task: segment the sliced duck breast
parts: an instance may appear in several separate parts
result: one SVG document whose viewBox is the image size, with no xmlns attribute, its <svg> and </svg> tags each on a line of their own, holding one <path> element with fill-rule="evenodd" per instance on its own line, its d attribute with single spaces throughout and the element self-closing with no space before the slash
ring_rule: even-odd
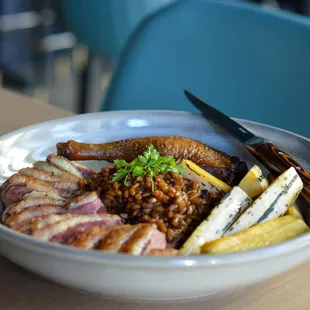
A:
<svg viewBox="0 0 310 310">
<path fill-rule="evenodd" d="M 81 196 L 79 196 L 71 200 L 66 204 L 65 209 L 66 207 L 66 212 L 74 214 L 89 214 L 102 213 L 106 213 L 106 209 L 104 205 L 96 192 L 89 192 Z"/>
<path fill-rule="evenodd" d="M 76 238 L 70 245 L 86 249 L 95 249 L 111 253 L 125 253 L 133 255 L 142 255 L 151 250 L 156 249 L 158 250 L 165 249 L 167 245 L 165 235 L 158 230 L 156 224 L 139 224 L 135 225 L 123 225 L 111 227 L 95 227 L 89 228 L 78 234 Z"/>
<path fill-rule="evenodd" d="M 47 157 L 47 162 L 48 162 L 52 164 L 62 170 L 72 174 L 80 179 L 82 179 L 84 178 L 82 174 L 71 161 L 61 156 L 59 156 L 55 154 L 52 154 Z"/>
<path fill-rule="evenodd" d="M 13 203 L 20 201 L 24 195 L 32 191 L 47 192 L 59 194 L 56 188 L 44 182 L 31 177 L 27 177 L 23 175 L 18 174 L 14 174 L 14 175 L 10 177 L 8 182 L 1 194 L 1 198 L 4 204 L 7 206 Z"/>
<path fill-rule="evenodd" d="M 63 206 L 65 202 L 62 200 L 55 199 L 47 197 L 43 197 L 45 198 L 30 198 L 25 200 L 21 200 L 20 202 L 12 204 L 4 210 L 3 214 L 2 215 L 2 221 L 5 223 L 9 217 L 17 214 L 24 209 L 26 209 L 32 207 L 38 207 L 48 205 Z"/>
<path fill-rule="evenodd" d="M 13 229 L 17 230 L 26 223 L 29 223 L 29 220 L 36 218 L 41 217 L 45 215 L 58 213 L 61 209 L 62 211 L 62 206 L 58 205 L 43 205 L 41 206 L 34 206 L 24 209 L 16 214 L 8 218 L 5 224 Z"/>
<path fill-rule="evenodd" d="M 58 176 L 68 181 L 75 183 L 79 183 L 81 180 L 80 178 L 71 173 L 64 171 L 52 164 L 48 162 L 44 161 L 38 161 L 33 164 L 33 168 L 44 171 L 51 174 Z"/>
<path fill-rule="evenodd" d="M 96 175 L 96 172 L 88 167 L 77 162 L 71 161 L 71 162 L 83 176 L 83 177 L 87 179 L 91 179 L 94 175 L 95 173 Z"/>
<path fill-rule="evenodd" d="M 70 238 L 73 240 L 78 233 L 88 228 L 96 226 L 116 226 L 121 224 L 121 220 L 119 216 L 115 215 L 105 214 L 93 214 L 89 215 L 81 214 L 66 214 L 64 218 L 59 220 L 54 223 L 46 225 L 40 229 L 33 228 L 32 235 L 41 240 L 44 241 L 58 242 L 63 243 L 70 242 Z"/>
</svg>

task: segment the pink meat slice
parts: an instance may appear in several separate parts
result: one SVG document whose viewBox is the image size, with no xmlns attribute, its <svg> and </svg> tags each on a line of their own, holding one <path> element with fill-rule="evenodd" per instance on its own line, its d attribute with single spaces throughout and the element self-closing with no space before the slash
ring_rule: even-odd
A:
<svg viewBox="0 0 310 310">
<path fill-rule="evenodd" d="M 165 249 L 167 245 L 166 238 L 165 234 L 156 229 L 156 230 L 153 231 L 150 237 L 149 241 L 145 246 L 141 254 L 145 254 L 152 250 L 160 250 Z"/>
<path fill-rule="evenodd" d="M 96 192 L 91 192 L 76 198 L 66 204 L 64 200 L 59 200 L 47 197 L 39 198 L 30 198 L 11 205 L 4 210 L 3 214 L 2 219 L 4 223 L 9 222 L 8 219 L 13 216 L 18 215 L 25 209 L 27 210 L 25 213 L 29 218 L 32 212 L 36 211 L 36 213 L 40 212 L 39 209 L 41 207 L 51 206 L 55 206 L 55 209 L 51 208 L 45 209 L 45 212 L 41 211 L 43 215 L 51 213 L 66 214 L 96 214 L 100 209 L 103 214 L 104 206 Z M 14 220 L 19 217 L 14 217 L 13 222 Z M 54 212 L 51 211 L 54 210 Z"/>
<path fill-rule="evenodd" d="M 25 194 L 22 198 L 22 200 L 25 200 L 31 198 L 51 198 L 64 201 L 64 204 L 66 200 L 58 195 L 57 193 L 45 192 L 32 191 L 32 192 Z"/>
<path fill-rule="evenodd" d="M 115 227 L 100 227 L 96 226 L 87 229 L 84 231 L 78 234 L 76 238 L 71 242 L 66 244 L 77 247 L 85 249 L 93 249 L 105 236 L 109 234 L 109 232 Z"/>
<path fill-rule="evenodd" d="M 64 171 L 72 174 L 80 179 L 83 179 L 83 175 L 81 173 L 71 161 L 66 158 L 59 156 L 55 154 L 52 154 L 47 157 L 47 162 L 49 162 L 58 168 Z"/>
<path fill-rule="evenodd" d="M 88 167 L 77 162 L 71 161 L 71 162 L 83 176 L 83 177 L 87 179 L 91 179 L 96 172 Z"/>
<path fill-rule="evenodd" d="M 81 180 L 80 178 L 76 176 L 71 173 L 64 171 L 60 169 L 54 165 L 48 162 L 44 161 L 38 161 L 33 164 L 33 167 L 39 170 L 44 171 L 48 173 L 52 174 L 56 176 L 59 176 L 64 179 L 71 182 L 75 183 L 79 183 Z"/>
<path fill-rule="evenodd" d="M 103 204 L 99 197 L 94 200 L 95 201 L 90 202 L 75 208 L 67 209 L 66 211 L 62 211 L 65 213 L 78 214 L 87 214 L 106 213 L 105 210 L 105 209 Z"/>
<path fill-rule="evenodd" d="M 61 221 L 67 219 L 72 218 L 72 215 L 70 214 L 51 214 L 49 215 L 43 216 L 38 219 L 33 221 L 33 229 L 37 230 L 42 229 L 47 226 Z"/>
<path fill-rule="evenodd" d="M 130 243 L 133 249 L 136 246 L 135 241 L 131 242 L 132 239 L 135 234 L 140 230 L 142 226 L 138 224 L 139 225 L 124 225 L 116 227 L 113 227 L 109 233 L 98 243 L 97 249 L 100 250 L 107 252 L 115 253 L 120 252 L 128 252 L 124 249 L 129 249 L 129 245 Z M 145 224 L 147 225 L 152 229 L 151 225 Z M 128 245 L 126 246 L 123 245 Z"/>
<path fill-rule="evenodd" d="M 119 252 L 130 253 L 128 254 L 135 255 L 141 255 L 147 249 L 148 249 L 153 246 L 154 242 L 157 246 L 157 244 L 161 243 L 161 246 L 166 247 L 166 241 L 165 236 L 164 234 L 162 239 L 160 235 L 156 233 L 158 227 L 154 224 L 138 224 L 139 228 L 131 238 L 120 248 Z M 160 242 L 156 240 L 157 241 L 153 241 L 152 238 L 160 238 Z"/>
<path fill-rule="evenodd" d="M 61 181 L 68 182 L 66 179 L 64 179 L 60 176 L 55 175 L 51 173 L 46 172 L 38 169 L 32 168 L 24 168 L 18 171 L 19 174 L 30 177 L 33 177 L 42 181 L 53 182 L 53 183 Z"/>
<path fill-rule="evenodd" d="M 0 189 L 1 193 L 9 184 L 9 179 L 8 179 L 1 185 Z"/>
<path fill-rule="evenodd" d="M 79 224 L 73 227 L 69 228 L 64 232 L 57 235 L 51 238 L 50 241 L 53 242 L 65 244 L 69 244 L 73 242 L 78 234 L 86 230 L 87 229 L 95 227 L 106 227 L 108 223 L 104 220 L 98 220 L 96 221 Z"/>
<path fill-rule="evenodd" d="M 95 227 L 89 228 L 78 234 L 75 239 L 71 244 L 69 245 L 87 249 L 95 249 L 111 253 L 125 253 L 133 255 L 142 255 L 149 251 L 154 249 L 161 250 L 166 248 L 167 244 L 165 235 L 158 230 L 156 224 L 138 224 L 136 225 L 122 225 L 110 227 Z"/>
<path fill-rule="evenodd" d="M 33 190 L 24 184 L 10 184 L 12 185 L 7 185 L 5 189 L 1 192 L 1 199 L 5 206 L 8 206 L 21 200 L 24 195 L 31 192 Z"/>
<path fill-rule="evenodd" d="M 31 236 L 33 228 L 34 229 L 40 229 L 46 226 L 57 222 L 66 218 L 70 217 L 72 215 L 61 215 L 55 214 L 51 214 L 43 215 L 38 217 L 34 217 L 28 220 L 26 220 L 21 223 L 20 223 L 19 227 L 14 230 L 16 230 L 23 233 L 30 234 Z"/>
<path fill-rule="evenodd" d="M 104 214 L 96 214 L 86 215 L 78 214 L 80 215 L 72 214 L 70 215 L 66 214 L 63 220 L 59 220 L 54 223 L 46 225 L 42 228 L 37 228 L 33 227 L 32 235 L 39 239 L 43 241 L 62 242 L 66 242 L 70 239 L 74 239 L 77 234 L 82 231 L 94 225 L 101 226 L 113 226 L 120 225 L 121 221 L 120 217 L 116 215 Z"/>
<path fill-rule="evenodd" d="M 14 175 L 10 177 L 5 189 L 1 192 L 1 198 L 4 204 L 7 206 L 15 202 L 17 202 L 26 194 L 32 191 L 47 192 L 59 194 L 56 188 L 44 182 L 31 177 L 27 177 L 23 175 L 18 174 L 14 174 Z M 60 196 L 65 196 L 64 194 Z"/>
<path fill-rule="evenodd" d="M 106 213 L 106 210 L 101 200 L 96 192 L 89 192 L 85 194 L 77 197 L 66 204 L 66 211 L 62 211 L 65 212 L 75 214 L 94 214 L 99 212 L 100 210 L 100 213 Z"/>
<path fill-rule="evenodd" d="M 15 215 L 11 216 L 6 222 L 5 224 L 13 229 L 18 229 L 24 225 L 24 224 L 29 223 L 29 220 L 36 218 L 41 217 L 45 215 L 51 214 L 59 212 L 62 208 L 62 206 L 52 205 L 43 205 L 39 206 L 36 206 L 30 207 L 21 211 Z"/>
<path fill-rule="evenodd" d="M 11 205 L 7 207 L 3 213 L 2 218 L 3 222 L 7 222 L 6 221 L 9 217 L 18 213 L 24 209 L 28 209 L 27 208 L 40 206 L 49 205 L 63 206 L 66 203 L 62 200 L 60 200 L 47 197 L 43 197 L 45 198 L 30 198 Z"/>
<path fill-rule="evenodd" d="M 52 174 L 36 169 L 32 168 L 24 168 L 19 171 L 19 174 L 26 176 L 35 178 L 36 179 L 44 182 L 49 185 L 53 186 L 59 189 L 66 190 L 76 191 L 80 188 L 79 184 L 75 182 L 71 182 L 64 179 L 59 176 L 56 176 Z"/>
<path fill-rule="evenodd" d="M 19 231 L 28 233 L 32 231 L 31 223 L 36 219 L 40 217 L 43 222 L 45 216 L 51 214 L 55 214 L 59 216 L 63 215 L 78 214 L 96 214 L 100 209 L 102 214 L 104 209 L 103 204 L 95 191 L 84 195 L 75 199 L 65 206 L 61 201 L 57 201 L 58 205 L 49 205 L 43 204 L 39 206 L 35 206 L 37 205 L 36 201 L 42 203 L 53 202 L 53 200 L 46 198 L 43 200 L 39 198 L 33 199 L 28 199 L 28 201 L 23 201 L 16 206 L 16 204 L 9 207 L 11 209 L 20 211 L 16 212 L 12 212 L 17 215 L 10 216 L 8 221 L 7 219 L 9 215 L 4 215 L 4 222 L 12 228 Z"/>
<path fill-rule="evenodd" d="M 77 215 L 73 213 L 73 214 L 69 212 L 71 211 L 66 210 L 62 210 L 66 207 L 62 206 L 64 207 L 58 212 L 54 214 L 45 215 L 34 221 L 33 222 L 33 228 L 37 230 L 40 229 L 41 229 L 47 226 L 67 219 L 71 219 L 72 217 L 77 216 Z"/>
</svg>

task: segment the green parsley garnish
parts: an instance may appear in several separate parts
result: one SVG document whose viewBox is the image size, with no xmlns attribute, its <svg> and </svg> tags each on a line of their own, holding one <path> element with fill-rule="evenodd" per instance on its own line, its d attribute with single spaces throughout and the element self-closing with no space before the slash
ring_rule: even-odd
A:
<svg viewBox="0 0 310 310">
<path fill-rule="evenodd" d="M 124 160 L 113 160 L 118 170 L 113 177 L 112 182 L 116 182 L 124 179 L 124 184 L 129 187 L 128 178 L 130 176 L 135 177 L 140 176 L 144 176 L 146 175 L 150 177 L 152 184 L 152 190 L 154 190 L 154 186 L 153 177 L 161 173 L 175 172 L 176 173 L 184 173 L 185 169 L 181 165 L 177 164 L 175 160 L 172 156 L 168 156 L 162 157 L 152 144 L 150 145 L 143 155 L 139 155 L 136 159 L 129 163 Z"/>
</svg>

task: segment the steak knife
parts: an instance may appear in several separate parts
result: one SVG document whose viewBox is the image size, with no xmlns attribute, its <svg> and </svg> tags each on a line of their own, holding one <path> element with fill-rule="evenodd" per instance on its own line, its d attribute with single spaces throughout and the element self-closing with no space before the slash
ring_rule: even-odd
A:
<svg viewBox="0 0 310 310">
<path fill-rule="evenodd" d="M 194 106 L 209 120 L 221 127 L 244 145 L 252 155 L 268 169 L 273 175 L 277 176 L 293 166 L 301 178 L 304 184 L 302 195 L 309 204 L 310 202 L 310 174 L 298 161 L 284 151 L 280 149 L 271 142 L 261 137 L 255 135 L 247 129 L 232 119 L 208 104 L 208 103 L 197 97 L 185 89 L 185 95 Z"/>
</svg>

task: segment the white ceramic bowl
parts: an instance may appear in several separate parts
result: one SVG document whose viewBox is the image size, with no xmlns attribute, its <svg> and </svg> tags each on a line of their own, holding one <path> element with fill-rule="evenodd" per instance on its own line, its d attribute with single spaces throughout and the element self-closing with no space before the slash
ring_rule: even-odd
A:
<svg viewBox="0 0 310 310">
<path fill-rule="evenodd" d="M 264 280 L 285 271 L 310 258 L 310 232 L 304 235 L 279 245 L 253 251 L 223 255 L 206 255 L 187 257 L 135 257 L 127 255 L 115 255 L 102 253 L 98 251 L 86 251 L 55 244 L 45 243 L 28 236 L 20 234 L 0 225 L 0 253 L 12 261 L 29 270 L 51 280 L 68 286 L 102 294 L 108 297 L 157 300 L 186 299 L 228 291 Z M 56 151 L 55 143 L 71 139 L 95 143 L 132 137 L 158 135 L 182 135 L 199 140 L 211 146 L 237 156 L 251 164 L 256 163 L 241 144 L 222 131 L 208 123 L 202 116 L 183 112 L 153 111 L 128 111 L 81 115 L 43 123 L 21 129 L 0 137 L 0 179 L 1 183 L 20 168 L 31 165 L 35 160 L 45 159 L 47 155 Z M 304 164 L 310 170 L 310 140 L 272 127 L 245 121 L 239 121 L 246 127 L 257 134 L 270 139 L 281 148 L 285 149 Z M 92 161 L 91 166 L 99 168 L 101 163 Z"/>
</svg>

